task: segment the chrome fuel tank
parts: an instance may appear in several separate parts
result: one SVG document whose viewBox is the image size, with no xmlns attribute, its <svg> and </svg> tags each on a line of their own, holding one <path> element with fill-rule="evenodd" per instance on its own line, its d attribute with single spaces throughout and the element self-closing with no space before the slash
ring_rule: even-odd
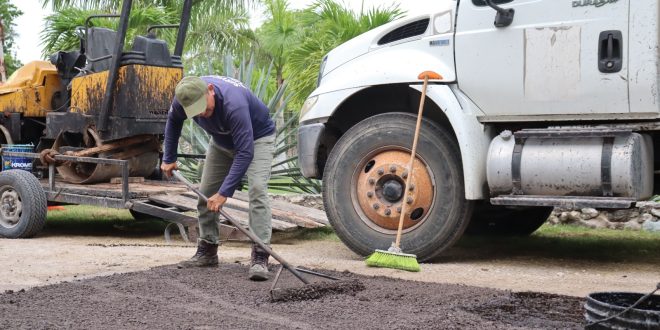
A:
<svg viewBox="0 0 660 330">
<path fill-rule="evenodd" d="M 653 191 L 653 143 L 650 136 L 636 133 L 630 133 L 622 136 L 602 137 L 529 137 L 516 141 L 516 137 L 509 131 L 504 131 L 491 141 L 487 161 L 487 178 L 491 195 L 511 194 L 561 196 L 602 196 L 631 197 L 637 199 L 645 199 L 651 196 Z"/>
</svg>

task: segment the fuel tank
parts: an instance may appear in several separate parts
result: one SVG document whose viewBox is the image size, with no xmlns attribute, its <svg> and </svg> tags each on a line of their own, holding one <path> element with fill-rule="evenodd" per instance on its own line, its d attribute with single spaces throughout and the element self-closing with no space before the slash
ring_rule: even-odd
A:
<svg viewBox="0 0 660 330">
<path fill-rule="evenodd" d="M 509 131 L 504 131 L 490 143 L 487 160 L 487 178 L 491 195 L 513 194 L 559 196 L 601 196 L 630 197 L 638 200 L 649 198 L 653 191 L 653 143 L 651 137 L 643 134 L 633 133 L 621 136 L 603 137 L 529 137 L 523 140 L 519 139 L 516 148 L 516 137 Z"/>
</svg>

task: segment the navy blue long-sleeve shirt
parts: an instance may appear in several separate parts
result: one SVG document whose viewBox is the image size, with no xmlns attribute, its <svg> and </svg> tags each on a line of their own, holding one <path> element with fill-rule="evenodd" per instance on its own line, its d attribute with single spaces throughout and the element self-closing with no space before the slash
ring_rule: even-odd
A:
<svg viewBox="0 0 660 330">
<path fill-rule="evenodd" d="M 211 136 L 214 142 L 223 148 L 234 151 L 234 159 L 229 172 L 218 191 L 222 196 L 231 197 L 245 174 L 254 156 L 254 141 L 262 137 L 269 136 L 275 132 L 275 123 L 270 119 L 268 107 L 255 96 L 239 81 L 232 78 L 220 76 L 204 76 L 200 78 L 215 88 L 215 107 L 212 116 L 208 118 L 195 115 L 192 119 Z M 165 130 L 163 162 L 168 164 L 176 161 L 177 148 L 184 121 L 187 117 L 181 104 L 174 98 L 169 112 Z"/>
</svg>

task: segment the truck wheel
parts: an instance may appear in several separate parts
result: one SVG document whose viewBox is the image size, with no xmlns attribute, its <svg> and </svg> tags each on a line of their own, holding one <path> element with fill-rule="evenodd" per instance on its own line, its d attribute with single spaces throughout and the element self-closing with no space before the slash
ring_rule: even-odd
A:
<svg viewBox="0 0 660 330">
<path fill-rule="evenodd" d="M 402 203 L 409 203 L 404 221 L 401 248 L 406 253 L 414 254 L 423 262 L 439 255 L 461 237 L 469 221 L 473 203 L 465 199 L 460 152 L 452 136 L 434 123 L 424 120 L 421 129 L 412 183 L 408 189 L 404 186 L 407 175 L 405 168 L 409 160 L 416 120 L 414 115 L 402 113 L 388 113 L 371 117 L 359 123 L 346 132 L 337 143 L 329 156 L 324 173 L 323 186 L 324 205 L 330 222 L 340 239 L 353 251 L 366 257 L 376 249 L 388 249 L 395 239 Z"/>
<path fill-rule="evenodd" d="M 510 207 L 494 206 L 486 202 L 475 206 L 471 221 L 466 231 L 467 234 L 474 235 L 497 236 L 527 236 L 533 233 L 544 224 L 554 208 L 550 207 Z"/>
<path fill-rule="evenodd" d="M 0 237 L 13 238 L 27 238 L 35 235 L 45 226 L 47 211 L 47 200 L 42 187 L 38 180 L 29 172 L 21 170 L 8 170 L 0 172 Z"/>
</svg>

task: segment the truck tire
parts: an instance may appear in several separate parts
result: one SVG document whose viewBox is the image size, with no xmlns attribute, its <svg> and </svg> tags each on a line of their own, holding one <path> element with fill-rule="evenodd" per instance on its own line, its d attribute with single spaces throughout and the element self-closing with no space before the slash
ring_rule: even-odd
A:
<svg viewBox="0 0 660 330">
<path fill-rule="evenodd" d="M 403 113 L 387 113 L 365 119 L 347 131 L 336 144 L 328 158 L 324 173 L 323 184 L 324 205 L 330 222 L 338 236 L 351 250 L 363 256 L 373 253 L 375 249 L 388 249 L 395 239 L 402 202 L 407 202 L 410 206 L 405 219 L 401 247 L 405 253 L 415 254 L 420 261 L 426 261 L 434 258 L 453 245 L 462 235 L 469 222 L 473 203 L 465 199 L 460 152 L 452 135 L 437 125 L 427 120 L 423 121 L 418 146 L 417 159 L 410 189 L 405 189 L 405 169 L 409 160 L 416 120 L 414 115 Z"/>
<path fill-rule="evenodd" d="M 495 236 L 529 236 L 544 224 L 554 208 L 550 207 L 510 207 L 494 206 L 486 202 L 475 206 L 471 221 L 466 231 L 466 234 L 474 235 Z"/>
<path fill-rule="evenodd" d="M 0 172 L 0 237 L 11 238 L 28 238 L 37 234 L 45 225 L 47 213 L 47 199 L 42 187 L 38 180 L 29 172 L 22 170 L 8 170 Z"/>
</svg>

